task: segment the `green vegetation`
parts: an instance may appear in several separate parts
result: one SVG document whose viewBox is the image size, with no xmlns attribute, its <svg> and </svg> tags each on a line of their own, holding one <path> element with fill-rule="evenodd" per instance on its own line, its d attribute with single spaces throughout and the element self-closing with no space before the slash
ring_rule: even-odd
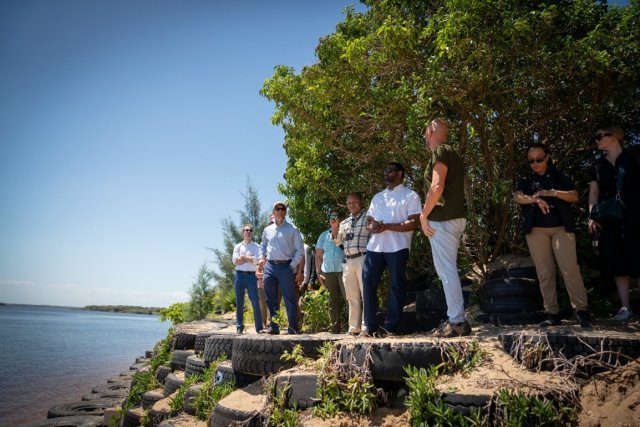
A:
<svg viewBox="0 0 640 427">
<path fill-rule="evenodd" d="M 161 313 L 162 308 L 154 307 L 142 307 L 138 306 L 118 305 L 90 305 L 82 308 L 82 310 L 95 311 L 108 312 L 123 313 L 134 314 L 157 315 Z"/>
<path fill-rule="evenodd" d="M 196 410 L 196 416 L 203 421 L 207 421 L 218 402 L 236 389 L 235 383 L 230 383 L 216 384 L 215 374 L 219 364 L 228 358 L 223 354 L 215 361 L 211 363 L 209 367 L 205 369 L 202 375 L 202 387 L 194 402 L 194 406 Z"/>
<path fill-rule="evenodd" d="M 179 388 L 173 397 L 169 401 L 169 406 L 173 414 L 176 414 L 182 411 L 184 406 L 184 397 L 188 389 L 192 386 L 198 383 L 202 382 L 202 375 L 198 374 L 186 377 L 184 382 Z"/>
<path fill-rule="evenodd" d="M 276 381 L 272 380 L 267 386 L 269 388 L 268 392 L 268 396 L 270 396 L 270 403 L 267 410 L 268 416 L 268 421 L 267 425 L 271 426 L 286 427 L 297 427 L 299 424 L 299 414 L 297 408 L 297 402 L 293 402 L 293 408 L 289 408 L 288 404 L 291 394 L 291 388 L 290 384 L 286 384 L 279 392 L 278 386 Z"/>
<path fill-rule="evenodd" d="M 325 211 L 343 203 L 349 191 L 362 191 L 367 199 L 382 188 L 381 170 L 391 160 L 405 163 L 407 184 L 424 196 L 425 187 L 422 175 L 430 154 L 424 148 L 423 133 L 426 120 L 444 116 L 451 124 L 451 142 L 467 163 L 466 191 L 469 220 L 461 263 L 484 270 L 487 263 L 502 253 L 518 251 L 525 246 L 519 227 L 519 211 L 511 199 L 514 179 L 527 169 L 524 160 L 525 147 L 534 141 L 549 144 L 555 162 L 570 175 L 583 195 L 587 187 L 586 171 L 594 162 L 592 138 L 598 121 L 617 121 L 633 139 L 639 134 L 640 90 L 640 3 L 634 1 L 622 8 L 591 0 L 532 2 L 454 0 L 434 1 L 388 0 L 363 0 L 369 9 L 360 14 L 348 8 L 344 21 L 337 24 L 335 32 L 322 38 L 316 48 L 317 62 L 298 71 L 282 64 L 265 83 L 260 93 L 275 104 L 273 123 L 283 127 L 288 160 L 284 183 L 279 188 L 289 202 L 289 214 L 305 236 L 317 236 L 326 226 Z M 428 239 L 416 234 L 411 252 L 410 274 L 416 274 L 430 269 Z M 579 222 L 586 223 L 586 199 L 577 205 Z"/>
<path fill-rule="evenodd" d="M 160 385 L 156 380 L 154 372 L 150 371 L 140 371 L 133 374 L 133 379 L 135 383 L 131 388 L 128 396 L 123 405 L 125 411 L 130 408 L 138 405 L 141 403 L 142 395 L 146 392 L 159 387 Z"/>
<path fill-rule="evenodd" d="M 494 416 L 497 422 L 496 425 L 513 426 L 573 426 L 578 425 L 578 409 L 572 406 L 567 405 L 557 398 L 548 398 L 544 396 L 529 395 L 517 390 L 501 389 L 494 398 L 496 404 Z"/>
<path fill-rule="evenodd" d="M 160 317 L 161 321 L 170 320 L 174 326 L 181 323 L 184 323 L 186 318 L 187 303 L 173 303 L 170 307 L 162 309 L 160 312 Z"/>
</svg>

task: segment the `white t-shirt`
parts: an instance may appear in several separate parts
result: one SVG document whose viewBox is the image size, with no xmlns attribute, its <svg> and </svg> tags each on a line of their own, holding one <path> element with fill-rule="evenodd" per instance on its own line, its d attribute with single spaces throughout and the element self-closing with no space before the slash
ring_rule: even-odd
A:
<svg viewBox="0 0 640 427">
<path fill-rule="evenodd" d="M 389 224 L 394 224 L 401 223 L 407 220 L 409 216 L 421 213 L 421 202 L 420 198 L 416 192 L 401 184 L 391 190 L 386 189 L 376 194 L 372 200 L 366 215 L 372 217 L 376 220 Z M 413 231 L 400 232 L 387 230 L 382 233 L 371 234 L 367 247 L 367 251 L 378 252 L 396 252 L 405 249 L 410 249 Z"/>
</svg>

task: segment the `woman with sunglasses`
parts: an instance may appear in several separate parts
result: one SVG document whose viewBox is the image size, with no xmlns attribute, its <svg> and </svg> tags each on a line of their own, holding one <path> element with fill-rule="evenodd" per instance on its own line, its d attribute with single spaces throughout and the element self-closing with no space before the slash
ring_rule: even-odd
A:
<svg viewBox="0 0 640 427">
<path fill-rule="evenodd" d="M 622 221 L 613 220 L 604 222 L 589 221 L 588 228 L 590 233 L 600 232 L 599 245 L 602 273 L 607 276 L 613 276 L 621 303 L 621 307 L 613 319 L 617 321 L 627 321 L 634 315 L 630 307 L 629 289 L 632 277 L 640 277 L 640 193 L 637 189 L 640 185 L 640 167 L 629 151 L 623 149 L 624 134 L 621 128 L 617 126 L 598 128 L 595 139 L 598 149 L 604 151 L 604 155 L 597 161 L 595 172 L 589 185 L 589 212 L 597 203 L 617 196 L 617 176 L 622 173 L 622 190 L 619 195 L 625 206 Z"/>
<path fill-rule="evenodd" d="M 577 261 L 575 234 L 575 223 L 570 204 L 577 202 L 579 196 L 571 179 L 555 167 L 545 145 L 537 143 L 530 146 L 526 153 L 531 172 L 521 179 L 513 195 L 513 200 L 522 206 L 523 220 L 523 230 L 535 266 L 544 303 L 547 319 L 539 325 L 544 327 L 559 325 L 561 321 L 559 313 L 560 309 L 557 300 L 556 275 L 556 261 L 563 277 L 571 303 L 581 327 L 588 328 L 591 324 L 588 308 L 587 294 Z"/>
</svg>

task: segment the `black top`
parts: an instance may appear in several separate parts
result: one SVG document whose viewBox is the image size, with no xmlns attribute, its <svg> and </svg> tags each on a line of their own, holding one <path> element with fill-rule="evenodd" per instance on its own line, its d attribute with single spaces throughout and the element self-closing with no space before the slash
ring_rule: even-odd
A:
<svg viewBox="0 0 640 427">
<path fill-rule="evenodd" d="M 640 209 L 640 167 L 637 159 L 632 156 L 631 151 L 625 150 L 617 157 L 614 167 L 605 157 L 600 158 L 597 162 L 591 177 L 591 181 L 598 181 L 599 196 L 598 201 L 606 200 L 614 197 L 617 193 L 617 177 L 623 162 L 625 171 L 622 188 L 621 197 L 625 205 L 625 210 L 635 215 Z"/>
<path fill-rule="evenodd" d="M 522 227 L 525 234 L 530 233 L 533 227 L 542 227 L 549 228 L 553 227 L 564 226 L 567 232 L 575 232 L 575 222 L 570 203 L 555 197 L 541 197 L 548 203 L 550 210 L 549 214 L 544 214 L 538 206 L 537 203 L 521 205 L 522 209 L 523 217 Z M 549 164 L 544 175 L 539 175 L 533 171 L 526 176 L 520 179 L 515 190 L 530 196 L 541 190 L 549 190 L 553 189 L 563 191 L 570 191 L 575 190 L 575 186 L 569 177 L 558 170 L 553 164 Z"/>
</svg>

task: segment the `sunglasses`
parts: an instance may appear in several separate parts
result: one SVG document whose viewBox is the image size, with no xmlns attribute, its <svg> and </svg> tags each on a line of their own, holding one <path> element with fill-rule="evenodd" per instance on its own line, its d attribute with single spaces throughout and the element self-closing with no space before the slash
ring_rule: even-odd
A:
<svg viewBox="0 0 640 427">
<path fill-rule="evenodd" d="M 253 232 L 253 229 L 246 229 L 242 231 L 247 232 L 251 232 L 249 233 Z"/>
<path fill-rule="evenodd" d="M 604 137 L 609 137 L 613 135 L 612 133 L 607 132 L 605 133 L 600 133 L 595 136 L 595 138 L 598 142 L 599 141 Z"/>
<path fill-rule="evenodd" d="M 546 159 L 546 157 L 542 157 L 544 158 L 529 159 L 527 160 L 529 164 L 532 164 L 537 163 L 535 164 L 543 163 Z"/>
<path fill-rule="evenodd" d="M 285 211 L 286 213 L 286 208 L 280 207 L 278 207 L 273 210 L 275 211 Z"/>
</svg>

